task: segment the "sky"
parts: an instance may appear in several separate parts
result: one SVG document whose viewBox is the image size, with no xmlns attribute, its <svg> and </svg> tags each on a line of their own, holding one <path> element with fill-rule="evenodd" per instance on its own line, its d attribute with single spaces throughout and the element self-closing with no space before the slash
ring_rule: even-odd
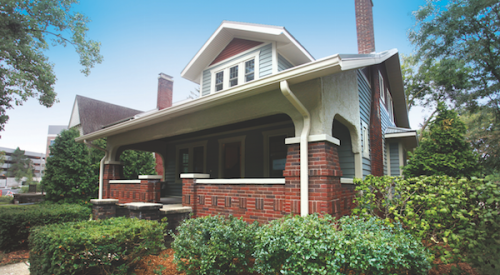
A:
<svg viewBox="0 0 500 275">
<path fill-rule="evenodd" d="M 157 82 L 158 74 L 162 72 L 174 77 L 173 102 L 185 100 L 198 85 L 181 77 L 180 73 L 203 45 L 224 20 L 283 26 L 317 59 L 340 53 L 357 53 L 357 45 L 354 0 L 303 1 L 255 0 L 250 2 L 218 0 L 208 1 L 192 1 L 150 0 L 146 1 L 116 0 L 83 0 L 72 9 L 87 16 L 91 21 L 87 35 L 90 39 L 101 42 L 101 52 L 104 62 L 95 66 L 87 78 L 80 72 L 79 57 L 72 46 L 52 46 L 46 53 L 57 77 L 55 88 L 59 102 L 48 108 L 41 106 L 34 97 L 23 104 L 6 111 L 10 118 L 0 136 L 0 147 L 14 148 L 45 153 L 48 125 L 68 125 L 76 94 L 139 110 L 148 111 L 156 108 Z M 395 48 L 402 54 L 411 54 L 414 49 L 407 37 L 408 31 L 413 28 L 415 21 L 412 13 L 425 4 L 425 0 L 374 0 L 373 9 L 376 51 L 379 52 Z M 410 122 L 412 129 L 418 129 L 426 112 L 420 108 L 411 108 Z"/>
</svg>

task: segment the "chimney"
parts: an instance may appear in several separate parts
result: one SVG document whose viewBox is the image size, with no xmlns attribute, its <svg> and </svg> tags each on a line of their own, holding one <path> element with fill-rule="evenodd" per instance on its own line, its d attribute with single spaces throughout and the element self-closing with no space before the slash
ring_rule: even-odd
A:
<svg viewBox="0 0 500 275">
<path fill-rule="evenodd" d="M 374 30 L 373 23 L 373 14 L 372 10 L 373 4 L 372 0 L 355 0 L 356 25 L 357 29 L 358 54 L 367 54 L 375 52 Z"/>
<path fill-rule="evenodd" d="M 158 88 L 157 105 L 157 109 L 159 110 L 167 108 L 172 106 L 173 86 L 173 77 L 170 76 L 163 73 L 160 73 L 158 79 Z"/>
</svg>

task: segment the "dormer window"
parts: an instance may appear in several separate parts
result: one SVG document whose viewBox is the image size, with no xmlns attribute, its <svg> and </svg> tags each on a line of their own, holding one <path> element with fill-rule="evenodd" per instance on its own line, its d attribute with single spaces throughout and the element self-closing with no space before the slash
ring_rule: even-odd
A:
<svg viewBox="0 0 500 275">
<path fill-rule="evenodd" d="M 260 51 L 257 51 L 252 54 L 246 55 L 231 62 L 228 62 L 222 65 L 215 66 L 211 71 L 212 77 L 211 90 L 216 92 L 252 81 L 258 78 L 258 66 L 259 60 L 258 60 Z"/>
</svg>

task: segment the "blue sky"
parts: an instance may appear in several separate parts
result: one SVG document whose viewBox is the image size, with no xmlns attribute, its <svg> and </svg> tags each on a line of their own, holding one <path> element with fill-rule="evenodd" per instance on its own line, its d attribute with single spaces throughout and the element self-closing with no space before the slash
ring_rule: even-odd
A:
<svg viewBox="0 0 500 275">
<path fill-rule="evenodd" d="M 51 48 L 46 53 L 54 68 L 58 80 L 55 86 L 59 101 L 50 108 L 41 107 L 36 99 L 31 99 L 23 105 L 7 111 L 10 119 L 1 135 L 0 146 L 38 152 L 45 152 L 48 125 L 68 125 L 76 94 L 144 111 L 156 108 L 157 76 L 161 71 L 174 77 L 174 102 L 186 99 L 198 85 L 181 78 L 180 73 L 195 54 L 224 20 L 283 26 L 317 59 L 339 53 L 357 53 L 356 27 L 355 23 L 354 0 L 306 1 L 257 0 L 249 2 L 220 0 L 208 1 L 178 1 L 84 0 L 73 9 L 90 18 L 88 38 L 102 42 L 101 51 L 105 61 L 94 68 L 88 78 L 81 74 L 78 57 L 72 46 Z M 409 54 L 414 50 L 407 38 L 407 34 L 414 24 L 414 17 L 410 14 L 424 4 L 426 0 L 373 0 L 376 52 L 396 48 L 403 54 Z M 410 115 L 411 126 L 416 130 L 422 119 L 422 110 L 415 108 Z"/>
</svg>

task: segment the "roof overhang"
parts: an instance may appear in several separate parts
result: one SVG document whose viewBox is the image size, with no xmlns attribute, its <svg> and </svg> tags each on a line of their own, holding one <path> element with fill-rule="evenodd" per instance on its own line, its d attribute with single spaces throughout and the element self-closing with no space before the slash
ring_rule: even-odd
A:
<svg viewBox="0 0 500 275">
<path fill-rule="evenodd" d="M 393 141 L 402 142 L 406 148 L 406 149 L 411 150 L 412 150 L 418 146 L 418 138 L 416 130 L 413 130 L 401 128 L 393 128 L 393 130 L 396 130 L 385 134 L 385 138 L 388 142 Z"/>
<path fill-rule="evenodd" d="M 240 38 L 258 41 L 271 41 L 276 42 L 277 50 L 287 57 L 294 65 L 299 65 L 313 61 L 315 60 L 307 51 L 284 27 L 246 23 L 226 21 L 223 21 L 219 27 L 196 54 L 181 73 L 182 77 L 199 84 L 201 73 L 217 56 L 233 38 Z"/>
<path fill-rule="evenodd" d="M 353 65 L 353 59 L 345 58 L 337 54 L 295 67 L 240 85 L 181 104 L 140 116 L 135 118 L 88 134 L 74 139 L 78 142 L 88 141 L 120 134 L 129 131 L 145 127 L 173 119 L 180 116 L 197 112 L 230 102 L 253 96 L 262 93 L 279 89 L 280 82 L 285 80 L 292 85 L 325 76 L 345 71 L 362 68 L 368 66 L 381 63 L 387 60 L 388 55 L 362 55 L 361 60 L 356 60 L 356 66 Z"/>
</svg>

